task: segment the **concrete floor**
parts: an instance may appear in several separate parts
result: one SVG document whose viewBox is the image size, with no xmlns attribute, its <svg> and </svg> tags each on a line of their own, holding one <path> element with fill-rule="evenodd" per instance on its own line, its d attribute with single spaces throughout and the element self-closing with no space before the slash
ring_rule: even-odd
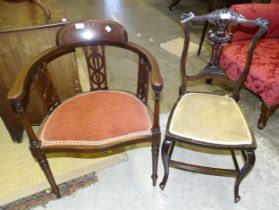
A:
<svg viewBox="0 0 279 210">
<path fill-rule="evenodd" d="M 144 209 L 253 209 L 278 209 L 279 205 L 275 195 L 279 193 L 278 184 L 278 171 L 279 142 L 278 138 L 279 111 L 271 118 L 266 128 L 261 131 L 257 130 L 255 123 L 259 115 L 260 101 L 244 89 L 241 93 L 241 104 L 258 136 L 262 139 L 261 145 L 265 145 L 274 152 L 265 159 L 258 155 L 259 163 L 263 160 L 270 160 L 271 168 L 264 167 L 266 175 L 266 180 L 270 179 L 268 185 L 260 186 L 262 183 L 253 182 L 253 175 L 247 177 L 240 192 L 243 197 L 239 204 L 233 204 L 233 179 L 195 174 L 172 169 L 169 182 L 165 190 L 161 191 L 158 187 L 152 187 L 150 176 L 150 152 L 148 147 L 142 147 L 128 151 L 130 160 L 97 173 L 99 180 L 95 185 L 80 191 L 69 197 L 56 201 L 51 202 L 44 207 L 38 207 L 33 209 Z M 171 0 L 86 0 L 82 1 L 68 0 L 61 0 L 69 13 L 70 20 L 76 20 L 90 18 L 116 19 L 126 27 L 130 40 L 145 47 L 154 54 L 159 64 L 164 82 L 164 87 L 161 104 L 162 113 L 169 112 L 178 95 L 179 77 L 179 57 L 170 54 L 159 47 L 160 43 L 183 36 L 179 21 L 181 13 L 187 11 L 192 11 L 198 14 L 205 13 L 207 9 L 207 0 L 192 0 L 182 1 L 171 13 L 167 7 Z M 192 56 L 188 64 L 188 68 L 194 71 L 202 67 L 207 61 L 208 52 L 204 51 L 201 57 Z M 194 26 L 193 31 L 192 41 L 198 43 L 202 26 Z M 224 91 L 218 86 L 208 87 L 203 84 L 196 88 L 210 88 L 214 91 Z M 177 156 L 184 159 L 184 154 L 179 147 Z M 162 168 L 160 162 L 159 169 L 159 182 L 162 177 Z M 260 154 L 268 154 L 260 147 Z M 124 86 L 129 84 L 119 83 Z M 264 180 L 258 178 L 259 182 Z"/>
</svg>

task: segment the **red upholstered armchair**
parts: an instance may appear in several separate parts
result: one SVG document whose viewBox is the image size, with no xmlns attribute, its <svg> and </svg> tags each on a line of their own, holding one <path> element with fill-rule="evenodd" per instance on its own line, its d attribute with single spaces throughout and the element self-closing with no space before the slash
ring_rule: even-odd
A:
<svg viewBox="0 0 279 210">
<path fill-rule="evenodd" d="M 261 17 L 269 21 L 269 28 L 261 40 L 257 43 L 250 71 L 244 85 L 246 89 L 248 89 L 262 100 L 262 108 L 260 117 L 258 121 L 258 128 L 264 128 L 268 119 L 278 107 L 279 103 L 279 18 L 278 14 L 279 8 L 279 0 L 274 0 L 269 4 L 262 4 L 258 3 L 246 4 L 235 4 L 230 9 L 250 19 L 254 19 L 258 17 Z M 239 25 L 232 28 L 233 34 L 233 40 L 223 48 L 220 54 L 219 61 L 219 65 L 226 73 L 230 79 L 235 80 L 240 76 L 245 64 L 249 41 L 255 32 L 256 28 Z"/>
</svg>

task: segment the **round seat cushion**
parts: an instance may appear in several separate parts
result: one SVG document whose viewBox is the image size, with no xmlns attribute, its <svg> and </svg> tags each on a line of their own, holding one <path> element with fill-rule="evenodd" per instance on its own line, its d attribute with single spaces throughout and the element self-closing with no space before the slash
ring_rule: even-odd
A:
<svg viewBox="0 0 279 210">
<path fill-rule="evenodd" d="M 251 67 L 249 74 L 246 79 L 245 84 L 244 82 L 245 87 L 260 97 L 266 104 L 271 106 L 279 104 L 279 39 L 263 39 L 258 42 L 255 49 Z M 237 41 L 229 44 L 224 47 L 221 52 L 219 62 L 220 67 L 225 71 L 229 78 L 233 80 L 237 80 L 243 72 L 245 65 L 250 40 L 246 41 Z"/>
<path fill-rule="evenodd" d="M 97 91 L 78 95 L 65 101 L 52 112 L 43 127 L 40 137 L 43 145 L 100 145 L 123 141 L 138 137 L 143 137 L 147 135 L 151 135 L 151 131 L 152 123 L 146 106 L 134 95 L 125 92 L 115 91 Z"/>
</svg>

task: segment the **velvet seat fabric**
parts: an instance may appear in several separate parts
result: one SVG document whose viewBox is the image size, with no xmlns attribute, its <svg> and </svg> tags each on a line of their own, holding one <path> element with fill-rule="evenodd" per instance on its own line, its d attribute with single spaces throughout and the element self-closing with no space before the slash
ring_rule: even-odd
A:
<svg viewBox="0 0 279 210">
<path fill-rule="evenodd" d="M 260 96 L 263 101 L 270 106 L 274 105 L 279 104 L 279 39 L 261 39 L 257 44 L 252 62 L 251 68 L 244 85 L 248 89 L 257 95 Z M 233 80 L 237 80 L 240 76 L 243 70 L 245 65 L 249 42 L 251 42 L 248 40 L 244 41 L 238 41 L 231 43 L 223 48 L 222 52 L 220 56 L 219 64 L 221 68 L 225 70 L 229 78 Z"/>
<path fill-rule="evenodd" d="M 260 17 L 269 21 L 269 25 L 268 29 L 262 38 L 275 38 L 279 39 L 279 24 L 278 17 L 279 5 L 278 3 L 274 4 L 266 4 L 255 3 L 251 4 L 236 4 L 231 6 L 230 9 L 247 18 L 251 19 L 255 19 Z M 248 40 L 252 38 L 259 28 L 245 25 L 238 25 L 236 26 L 231 28 L 232 34 L 233 32 L 233 37 L 232 41 Z"/>
<path fill-rule="evenodd" d="M 169 132 L 177 136 L 197 141 L 215 144 L 230 145 L 248 145 L 252 143 L 252 139 L 250 131 L 244 116 L 237 103 L 231 97 L 202 93 L 190 93 L 183 95 L 176 106 L 172 116 L 169 128 Z"/>
<path fill-rule="evenodd" d="M 266 19 L 269 23 L 268 29 L 256 46 L 249 74 L 246 79 L 244 86 L 262 100 L 261 115 L 258 122 L 258 127 L 262 129 L 265 126 L 268 119 L 276 109 L 279 103 L 279 17 L 278 19 L 279 4 L 279 0 L 274 0 L 269 3 L 236 4 L 231 6 L 230 9 L 243 16 L 249 19 L 261 18 Z M 219 65 L 226 73 L 230 79 L 237 80 L 244 68 L 244 67 L 249 45 L 248 44 L 258 28 L 249 26 L 243 24 L 239 24 L 230 28 L 233 35 L 233 37 L 230 43 L 222 49 L 219 58 Z"/>
<path fill-rule="evenodd" d="M 151 127 L 152 125 L 147 108 L 136 96 L 125 92 L 115 91 L 96 91 L 75 96 L 64 102 L 50 115 L 45 124 L 40 135 L 40 138 L 43 146 L 56 145 L 103 145 L 128 140 L 132 138 L 151 135 Z"/>
</svg>

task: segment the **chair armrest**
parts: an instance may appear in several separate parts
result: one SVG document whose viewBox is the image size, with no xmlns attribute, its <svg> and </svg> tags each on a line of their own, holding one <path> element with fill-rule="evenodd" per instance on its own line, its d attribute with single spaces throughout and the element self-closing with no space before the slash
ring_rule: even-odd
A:
<svg viewBox="0 0 279 210">
<path fill-rule="evenodd" d="M 148 60 L 151 70 L 151 84 L 152 88 L 155 93 L 154 109 L 152 110 L 154 111 L 153 120 L 152 133 L 155 135 L 160 135 L 160 126 L 159 122 L 160 122 L 159 118 L 160 108 L 159 104 L 160 102 L 160 93 L 163 88 L 163 81 L 160 72 L 158 64 L 155 58 L 149 51 L 142 47 L 136 44 L 129 42 L 127 42 L 124 47 L 144 57 Z"/>
<path fill-rule="evenodd" d="M 259 17 L 268 20 L 269 24 L 269 27 L 267 31 L 264 35 L 263 38 L 279 38 L 279 17 L 278 19 L 279 4 L 267 4 L 255 3 L 251 3 L 249 4 L 236 4 L 231 6 L 230 9 L 241 15 L 242 15 L 248 19 L 255 19 Z M 256 27 L 250 27 L 242 25 L 240 26 L 233 27 L 232 32 L 234 33 L 233 37 L 233 41 L 243 40 L 247 40 L 251 38 L 258 28 Z"/>
<path fill-rule="evenodd" d="M 148 61 L 151 67 L 151 82 L 152 88 L 154 91 L 158 91 L 160 92 L 163 88 L 163 82 L 159 68 L 159 66 L 155 58 L 149 51 L 142 47 L 134 43 L 128 42 L 127 41 L 127 46 L 130 50 L 140 54 L 145 57 Z"/>
</svg>

